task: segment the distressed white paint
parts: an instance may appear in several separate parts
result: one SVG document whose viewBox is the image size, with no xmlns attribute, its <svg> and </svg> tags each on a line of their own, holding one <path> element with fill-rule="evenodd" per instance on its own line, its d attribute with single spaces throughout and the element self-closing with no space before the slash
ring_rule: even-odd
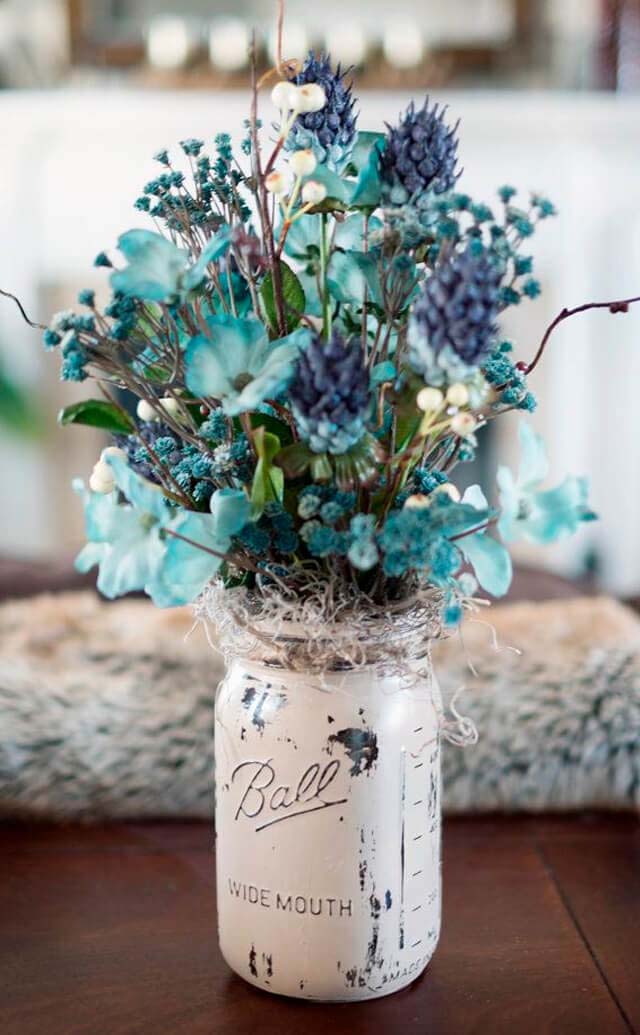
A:
<svg viewBox="0 0 640 1035">
<path fill-rule="evenodd" d="M 439 704 L 437 684 L 424 679 L 407 687 L 398 676 L 379 676 L 372 670 L 331 674 L 319 679 L 236 660 L 219 689 L 216 705 L 216 817 L 219 932 L 221 949 L 230 967 L 252 984 L 283 995 L 330 1001 L 353 1001 L 386 995 L 408 985 L 425 969 L 438 941 L 441 914 Z"/>
</svg>

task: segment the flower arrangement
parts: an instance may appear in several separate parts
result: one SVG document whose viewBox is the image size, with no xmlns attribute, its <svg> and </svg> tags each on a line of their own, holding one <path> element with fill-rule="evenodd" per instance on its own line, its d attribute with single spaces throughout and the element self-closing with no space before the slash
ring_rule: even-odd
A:
<svg viewBox="0 0 640 1035">
<path fill-rule="evenodd" d="M 259 86 L 254 79 L 251 109 L 238 151 L 227 134 L 217 135 L 211 156 L 200 139 L 181 141 L 183 171 L 164 149 L 155 154 L 159 170 L 134 204 L 155 223 L 155 230 L 130 230 L 118 239 L 119 258 L 100 253 L 95 264 L 109 269 L 111 299 L 100 309 L 92 290 L 79 293 L 83 312 L 58 312 L 44 332 L 44 345 L 61 353 L 63 380 L 94 380 L 100 396 L 65 408 L 61 423 L 97 425 L 114 435 L 88 481 L 74 486 L 84 501 L 88 542 L 76 561 L 80 571 L 99 566 L 98 587 L 108 597 L 144 589 L 160 607 L 192 603 L 214 579 L 264 595 L 278 589 L 299 600 L 321 581 L 362 601 L 385 606 L 424 588 L 435 591 L 444 623 L 455 626 L 479 586 L 493 595 L 505 594 L 512 576 L 508 545 L 521 538 L 548 543 L 592 519 L 585 479 L 570 477 L 553 489 L 541 488 L 547 472 L 543 443 L 526 422 L 520 425 L 522 460 L 517 476 L 500 467 L 496 507 L 476 485 L 460 497 L 451 472 L 474 457 L 481 428 L 509 411 L 533 412 L 536 402 L 526 383 L 556 323 L 575 311 L 560 313 L 532 363 L 519 362 L 498 329 L 501 311 L 540 294 L 528 245 L 538 226 L 556 213 L 550 201 L 534 193 L 524 207 L 510 185 L 499 188 L 497 211 L 460 191 L 458 127 L 437 104 L 412 105 L 386 133 L 362 131 L 348 76 L 326 56 L 311 53 L 302 64 L 290 63 L 271 90 L 275 124 L 265 135 L 258 117 Z M 623 312 L 630 301 L 598 304 Z M 122 389 L 138 402 L 128 409 Z"/>
</svg>

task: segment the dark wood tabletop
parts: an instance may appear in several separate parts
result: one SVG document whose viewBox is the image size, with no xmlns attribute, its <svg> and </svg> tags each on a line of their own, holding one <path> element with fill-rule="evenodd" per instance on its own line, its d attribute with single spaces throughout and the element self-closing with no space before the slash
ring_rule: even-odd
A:
<svg viewBox="0 0 640 1035">
<path fill-rule="evenodd" d="M 447 819 L 444 836 L 444 925 L 440 944 L 424 975 L 405 991 L 365 1004 L 325 1005 L 288 1000 L 256 990 L 229 971 L 217 949 L 212 828 L 206 824 L 133 824 L 94 828 L 3 827 L 0 837 L 0 1032 L 4 1035 L 323 1035 L 412 1035 L 521 1035 L 609 1035 L 640 1030 L 640 827 L 631 815 L 536 818 Z"/>
</svg>

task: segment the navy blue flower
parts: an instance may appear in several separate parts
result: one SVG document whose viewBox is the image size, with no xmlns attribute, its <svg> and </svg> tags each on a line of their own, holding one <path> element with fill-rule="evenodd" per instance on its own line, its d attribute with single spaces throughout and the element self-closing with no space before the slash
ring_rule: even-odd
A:
<svg viewBox="0 0 640 1035">
<path fill-rule="evenodd" d="M 327 343 L 317 336 L 300 356 L 290 390 L 292 409 L 301 438 L 306 441 L 313 452 L 320 453 L 344 454 L 361 439 L 365 429 L 365 418 L 369 404 L 369 380 L 359 343 L 345 343 L 339 334 L 335 333 Z"/>
<path fill-rule="evenodd" d="M 431 385 L 439 385 L 448 380 L 461 380 L 468 376 L 488 355 L 494 343 L 498 329 L 496 321 L 500 303 L 500 287 L 503 274 L 502 267 L 484 250 L 478 251 L 470 246 L 464 252 L 455 254 L 439 264 L 425 282 L 420 296 L 414 306 L 409 326 L 408 340 L 412 367 Z"/>
</svg>

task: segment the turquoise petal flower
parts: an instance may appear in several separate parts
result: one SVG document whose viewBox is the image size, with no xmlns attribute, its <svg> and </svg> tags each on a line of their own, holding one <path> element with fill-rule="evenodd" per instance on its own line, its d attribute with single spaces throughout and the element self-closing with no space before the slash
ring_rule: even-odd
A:
<svg viewBox="0 0 640 1035">
<path fill-rule="evenodd" d="M 521 460 L 517 478 L 507 467 L 500 467 L 497 477 L 502 511 L 498 524 L 501 536 L 507 543 L 523 538 L 539 544 L 549 543 L 576 531 L 581 522 L 592 520 L 596 517 L 587 505 L 588 489 L 588 479 L 569 476 L 555 489 L 539 491 L 539 486 L 548 472 L 548 464 L 542 439 L 527 424 L 521 423 L 519 431 L 521 450 Z"/>
<path fill-rule="evenodd" d="M 195 599 L 217 573 L 223 561 L 222 555 L 228 552 L 232 536 L 238 533 L 250 519 L 250 504 L 243 492 L 229 489 L 217 490 L 212 497 L 210 515 L 184 511 L 168 526 L 164 559 L 155 579 L 148 585 L 147 591 L 157 606 L 164 607 L 176 606 L 189 603 Z M 177 538 L 172 532 L 178 533 L 182 538 Z"/>
<path fill-rule="evenodd" d="M 209 332 L 192 338 L 187 348 L 185 357 L 187 386 L 195 395 L 219 399 L 226 414 L 232 416 L 255 409 L 266 399 L 278 396 L 284 391 L 293 374 L 294 363 L 299 351 L 309 343 L 311 335 L 307 328 L 300 328 L 284 338 L 269 343 L 265 326 L 254 318 L 239 319 L 229 315 L 221 315 L 206 320 Z"/>
<path fill-rule="evenodd" d="M 186 275 L 184 279 L 184 286 L 187 290 L 191 290 L 198 286 L 204 278 L 208 264 L 221 258 L 229 249 L 232 237 L 232 228 L 225 224 L 208 241 L 196 262 Z"/>
<path fill-rule="evenodd" d="M 174 298 L 180 291 L 182 278 L 187 266 L 188 254 L 185 250 L 179 249 L 160 234 L 144 230 L 132 230 L 120 236 L 117 243 L 119 249 L 130 264 L 123 270 L 114 272 L 110 279 L 113 290 L 144 300 L 160 302 Z"/>
<path fill-rule="evenodd" d="M 496 597 L 504 595 L 510 586 L 512 578 L 512 564 L 510 555 L 504 545 L 486 533 L 486 528 L 473 534 L 462 537 L 455 542 L 467 561 L 472 565 L 478 582 L 487 592 Z M 482 513 L 486 513 L 488 508 L 487 500 L 479 486 L 475 485 L 468 488 L 461 501 L 472 506 Z"/>
<path fill-rule="evenodd" d="M 138 475 L 129 467 L 125 459 L 117 455 L 107 453 L 104 458 L 105 462 L 112 468 L 115 482 L 117 486 L 129 502 L 137 509 L 150 515 L 162 523 L 169 519 L 169 510 L 161 488 Z"/>
<path fill-rule="evenodd" d="M 156 499 L 149 496 L 148 502 L 152 504 L 152 509 L 141 509 L 129 502 L 119 504 L 116 492 L 106 495 L 88 492 L 81 481 L 75 481 L 74 488 L 84 500 L 86 533 L 89 541 L 76 560 L 76 567 L 83 572 L 96 564 L 100 565 L 97 585 L 100 592 L 110 599 L 132 591 L 146 589 L 148 584 L 155 576 L 162 562 L 165 549 L 161 536 L 161 521 L 169 519 L 169 509 L 163 502 L 160 508 Z M 131 472 L 132 478 L 144 485 L 129 484 L 132 494 L 142 504 L 146 499 L 144 481 Z M 112 463 L 115 475 L 117 463 Z M 121 471 L 119 477 L 124 481 Z"/>
</svg>

